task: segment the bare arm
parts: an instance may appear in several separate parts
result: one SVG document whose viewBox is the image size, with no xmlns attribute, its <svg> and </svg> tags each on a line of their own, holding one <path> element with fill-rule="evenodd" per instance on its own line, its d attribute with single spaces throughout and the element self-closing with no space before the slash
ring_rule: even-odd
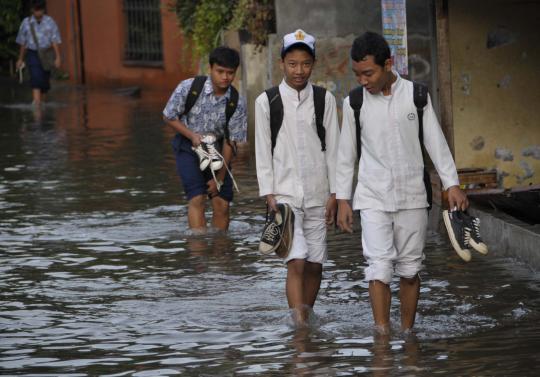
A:
<svg viewBox="0 0 540 377">
<path fill-rule="evenodd" d="M 54 64 L 56 68 L 60 68 L 61 63 L 61 59 L 59 46 L 58 44 L 53 42 L 52 45 L 55 52 L 55 60 Z"/>
<path fill-rule="evenodd" d="M 337 225 L 341 230 L 349 233 L 353 233 L 353 214 L 351 206 L 348 200 L 342 199 L 337 199 L 338 205 Z"/>
<path fill-rule="evenodd" d="M 20 68 L 22 65 L 23 64 L 26 51 L 26 47 L 24 45 L 20 45 L 19 54 L 18 61 L 17 59 L 16 65 L 16 69 L 20 69 Z"/>
</svg>

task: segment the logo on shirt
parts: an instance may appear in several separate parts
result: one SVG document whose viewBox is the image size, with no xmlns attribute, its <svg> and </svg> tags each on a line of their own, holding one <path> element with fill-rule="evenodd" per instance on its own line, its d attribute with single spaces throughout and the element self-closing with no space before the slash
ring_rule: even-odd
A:
<svg viewBox="0 0 540 377">
<path fill-rule="evenodd" d="M 414 113 L 409 113 L 407 117 L 408 119 L 412 121 L 413 120 L 417 117 L 416 116 Z"/>
</svg>

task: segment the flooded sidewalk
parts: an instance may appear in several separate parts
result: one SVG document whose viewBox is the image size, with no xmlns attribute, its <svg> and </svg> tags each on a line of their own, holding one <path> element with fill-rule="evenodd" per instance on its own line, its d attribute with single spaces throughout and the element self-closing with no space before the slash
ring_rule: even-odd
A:
<svg viewBox="0 0 540 377">
<path fill-rule="evenodd" d="M 540 367 L 540 278 L 528 266 L 503 256 L 474 254 L 471 263 L 464 263 L 452 249 L 445 234 L 429 233 L 415 335 L 402 335 L 397 330 L 385 339 L 374 335 L 366 282 L 362 281 L 364 264 L 360 248 L 360 232 L 351 235 L 329 231 L 329 255 L 311 329 L 293 330 L 284 292 L 286 271 L 279 258 L 260 256 L 257 247 L 265 216 L 265 205 L 258 195 L 254 162 L 248 148 L 243 148 L 233 168 L 241 190 L 233 204 L 230 234 L 193 237 L 187 232 L 186 203 L 175 169 L 170 143 L 173 133 L 164 126 L 160 115 L 169 93 L 143 93 L 140 98 L 125 97 L 111 90 L 64 87 L 55 88 L 48 103 L 40 110 L 34 109 L 19 88 L 2 88 L 0 103 L 0 374 L 24 376 L 342 376 L 368 375 L 381 376 L 533 376 Z M 393 282 L 392 322 L 399 322 L 398 281 Z"/>
</svg>

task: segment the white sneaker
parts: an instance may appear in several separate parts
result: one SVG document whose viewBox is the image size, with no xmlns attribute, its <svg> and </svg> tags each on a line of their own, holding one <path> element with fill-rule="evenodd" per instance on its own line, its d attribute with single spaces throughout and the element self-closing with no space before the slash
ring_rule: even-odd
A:
<svg viewBox="0 0 540 377">
<path fill-rule="evenodd" d="M 215 148 L 216 137 L 210 134 L 206 135 L 202 138 L 202 144 L 203 142 L 208 152 L 208 157 L 210 160 L 210 167 L 212 171 L 220 170 L 223 166 L 223 159 L 219 152 Z"/>
<path fill-rule="evenodd" d="M 209 154 L 204 148 L 203 144 L 200 144 L 200 145 L 196 147 L 192 147 L 192 150 L 198 155 L 200 163 L 199 166 L 201 171 L 204 171 L 209 165 L 211 161 L 210 158 Z"/>
</svg>

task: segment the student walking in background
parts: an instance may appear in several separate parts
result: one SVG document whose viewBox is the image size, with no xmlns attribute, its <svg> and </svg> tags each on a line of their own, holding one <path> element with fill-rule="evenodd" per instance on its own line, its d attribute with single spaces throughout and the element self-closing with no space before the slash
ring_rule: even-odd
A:
<svg viewBox="0 0 540 377">
<path fill-rule="evenodd" d="M 247 138 L 247 118 L 245 102 L 232 85 L 240 60 L 238 51 L 227 47 L 218 47 L 209 54 L 209 67 L 210 71 L 208 76 L 199 76 L 182 81 L 172 94 L 163 112 L 165 122 L 177 132 L 173 143 L 176 159 L 177 172 L 183 185 L 188 201 L 188 221 L 190 229 L 198 233 L 206 232 L 207 227 L 205 213 L 206 204 L 209 200 L 213 208 L 212 225 L 215 229 L 226 231 L 229 226 L 229 204 L 233 198 L 233 179 L 230 168 L 237 142 L 245 142 Z"/>
<path fill-rule="evenodd" d="M 16 63 L 17 70 L 22 69 L 26 59 L 26 67 L 29 71 L 30 77 L 30 82 L 32 90 L 33 104 L 38 107 L 45 99 L 45 95 L 50 89 L 50 78 L 51 70 L 60 67 L 61 63 L 60 51 L 59 47 L 61 40 L 57 25 L 51 17 L 45 14 L 45 0 L 33 0 L 31 3 L 31 16 L 25 18 L 22 22 L 17 36 L 16 41 L 20 46 L 18 59 Z"/>
</svg>

